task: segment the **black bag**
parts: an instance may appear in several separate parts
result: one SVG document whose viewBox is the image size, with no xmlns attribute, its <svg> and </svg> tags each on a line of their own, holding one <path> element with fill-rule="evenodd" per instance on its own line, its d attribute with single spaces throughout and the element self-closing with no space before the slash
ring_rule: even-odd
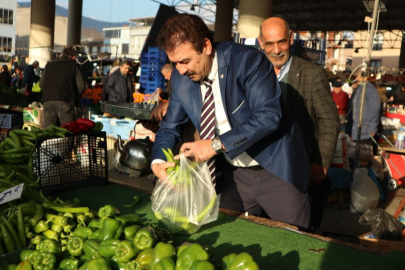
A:
<svg viewBox="0 0 405 270">
<path fill-rule="evenodd" d="M 392 240 L 397 241 L 402 241 L 401 234 L 403 229 L 403 225 L 400 221 L 396 219 L 381 208 L 375 209 L 370 209 L 365 212 L 359 219 L 359 223 L 363 225 L 369 225 L 372 227 L 372 231 L 371 231 L 374 235 L 376 239 Z"/>
</svg>

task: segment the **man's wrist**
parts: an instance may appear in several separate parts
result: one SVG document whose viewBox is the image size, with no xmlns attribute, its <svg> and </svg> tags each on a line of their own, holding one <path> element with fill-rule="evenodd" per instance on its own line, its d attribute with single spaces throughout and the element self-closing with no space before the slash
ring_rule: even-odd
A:
<svg viewBox="0 0 405 270">
<path fill-rule="evenodd" d="M 211 148 L 216 152 L 214 153 L 218 154 L 222 152 L 224 152 L 224 147 L 221 142 L 219 137 L 214 137 L 216 138 L 211 139 Z"/>
</svg>

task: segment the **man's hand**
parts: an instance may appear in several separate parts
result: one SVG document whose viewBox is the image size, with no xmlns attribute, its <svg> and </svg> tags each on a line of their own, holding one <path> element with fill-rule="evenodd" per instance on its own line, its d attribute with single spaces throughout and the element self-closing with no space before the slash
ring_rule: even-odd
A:
<svg viewBox="0 0 405 270">
<path fill-rule="evenodd" d="M 325 178 L 327 173 L 327 169 L 320 165 L 316 163 L 311 163 L 311 169 L 310 186 L 312 186 L 317 185 L 323 182 Z"/>
<path fill-rule="evenodd" d="M 154 118 L 159 121 L 161 121 L 166 114 L 167 113 L 167 109 L 169 104 L 169 101 L 162 103 L 156 108 L 152 111 L 151 116 L 150 118 L 152 119 Z"/>
<path fill-rule="evenodd" d="M 184 143 L 181 148 L 180 152 L 184 153 L 186 157 L 194 157 L 195 161 L 200 162 L 204 162 L 216 155 L 215 151 L 212 149 L 211 144 L 211 140 L 201 140 L 196 142 Z M 180 158 L 178 154 L 175 158 L 176 159 Z"/>
<path fill-rule="evenodd" d="M 167 172 L 166 171 L 168 168 L 173 167 L 177 164 L 173 162 L 165 162 L 163 163 L 156 163 L 151 165 L 152 170 L 156 177 L 157 177 L 161 180 L 165 180 L 168 176 Z"/>
</svg>

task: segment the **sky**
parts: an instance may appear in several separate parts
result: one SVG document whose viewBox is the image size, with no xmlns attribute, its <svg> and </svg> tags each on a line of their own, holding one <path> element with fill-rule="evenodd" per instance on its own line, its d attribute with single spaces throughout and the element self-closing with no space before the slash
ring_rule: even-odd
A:
<svg viewBox="0 0 405 270">
<path fill-rule="evenodd" d="M 109 22 L 122 22 L 132 18 L 151 17 L 155 16 L 159 7 L 159 3 L 154 2 L 149 0 L 83 0 L 83 16 L 92 18 L 92 19 Z M 63 7 L 68 8 L 68 0 L 56 0 L 56 4 Z M 27 0 L 18 0 L 18 2 L 32 2 Z"/>
</svg>

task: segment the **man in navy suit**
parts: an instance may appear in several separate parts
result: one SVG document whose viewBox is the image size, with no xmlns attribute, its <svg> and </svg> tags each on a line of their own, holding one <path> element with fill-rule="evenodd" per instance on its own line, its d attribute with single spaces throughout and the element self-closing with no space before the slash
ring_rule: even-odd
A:
<svg viewBox="0 0 405 270">
<path fill-rule="evenodd" d="M 272 219 L 296 225 L 302 228 L 308 228 L 310 213 L 308 196 L 307 192 L 310 173 L 310 167 L 307 144 L 298 126 L 282 109 L 280 101 L 280 88 L 272 65 L 265 55 L 255 48 L 232 43 L 223 43 L 213 44 L 207 27 L 198 16 L 186 14 L 179 14 L 170 18 L 161 30 L 158 37 L 158 46 L 165 50 L 170 60 L 176 67 L 171 76 L 172 91 L 171 98 L 167 113 L 161 123 L 161 127 L 157 133 L 152 153 L 152 170 L 159 179 L 167 178 L 166 169 L 175 165 L 172 161 L 167 163 L 161 148 L 174 148 L 180 137 L 182 129 L 189 118 L 200 133 L 202 106 L 206 92 L 211 90 L 203 81 L 207 78 L 212 81 L 212 92 L 214 101 L 215 129 L 215 138 L 182 144 L 181 150 L 187 157 L 194 157 L 196 161 L 208 161 L 215 156 L 216 164 L 217 182 L 221 189 L 220 207 L 259 216 L 263 210 Z M 219 166 L 221 157 L 227 161 Z"/>
</svg>

